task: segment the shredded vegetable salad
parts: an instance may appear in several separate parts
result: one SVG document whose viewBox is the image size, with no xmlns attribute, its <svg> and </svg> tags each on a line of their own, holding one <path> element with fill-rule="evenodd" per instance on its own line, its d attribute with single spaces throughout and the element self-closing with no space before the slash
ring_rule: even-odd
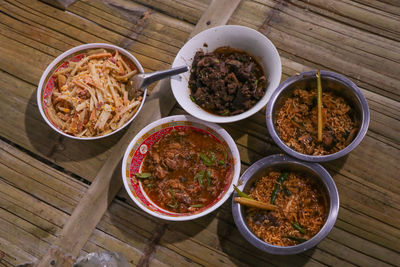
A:
<svg viewBox="0 0 400 267">
<path fill-rule="evenodd" d="M 47 102 L 47 108 L 48 114 L 53 123 L 64 132 L 71 135 L 79 137 L 93 137 L 107 134 L 123 126 L 137 111 L 140 106 L 143 96 L 141 95 L 129 100 L 126 85 L 130 77 L 136 74 L 138 71 L 127 64 L 117 50 L 112 53 L 103 49 L 98 49 L 87 52 L 78 62 L 69 61 L 67 66 L 56 71 L 53 75 L 55 86 Z"/>
</svg>

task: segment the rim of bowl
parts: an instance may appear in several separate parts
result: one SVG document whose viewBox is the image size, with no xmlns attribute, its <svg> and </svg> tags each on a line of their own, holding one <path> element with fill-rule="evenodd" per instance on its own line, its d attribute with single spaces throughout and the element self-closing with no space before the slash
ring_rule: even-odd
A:
<svg viewBox="0 0 400 267">
<path fill-rule="evenodd" d="M 90 44 L 85 44 L 74 47 L 64 52 L 60 55 L 55 58 L 47 67 L 43 73 L 40 79 L 37 89 L 37 102 L 39 110 L 43 118 L 48 125 L 54 130 L 60 134 L 73 139 L 80 140 L 93 140 L 103 138 L 109 136 L 118 132 L 130 124 L 139 113 L 145 101 L 146 97 L 147 89 L 144 90 L 143 98 L 139 107 L 136 113 L 124 124 L 119 128 L 107 134 L 99 136 L 89 137 L 79 137 L 68 134 L 57 128 L 53 124 L 46 115 L 44 111 L 42 98 L 44 90 L 47 84 L 49 77 L 55 72 L 55 67 L 66 60 L 68 60 L 70 56 L 80 51 L 99 48 L 104 48 L 110 50 L 117 50 L 120 52 L 137 67 L 140 73 L 144 73 L 144 70 L 140 63 L 131 53 L 124 49 L 115 45 L 103 43 L 88 43 Z"/>
<path fill-rule="evenodd" d="M 258 31 L 248 27 L 239 25 L 221 25 L 203 31 L 192 37 L 179 51 L 173 62 L 172 67 L 177 67 L 178 61 L 181 56 L 181 52 L 189 46 L 192 42 L 202 38 L 210 32 L 217 31 L 222 29 L 226 30 L 235 31 L 239 29 L 247 31 L 257 36 L 261 39 L 264 40 L 274 56 L 274 58 L 280 63 L 276 66 L 278 69 L 279 77 L 273 80 L 267 82 L 275 84 L 274 88 L 268 89 L 273 92 L 277 90 L 282 74 L 282 65 L 279 53 L 276 48 L 274 44 L 264 35 Z M 220 116 L 206 111 L 200 107 L 203 111 L 207 113 L 212 118 L 206 118 L 203 115 L 184 108 L 182 102 L 175 92 L 173 83 L 176 82 L 171 78 L 171 87 L 175 98 L 180 105 L 191 115 L 199 119 L 210 122 L 217 123 L 227 123 L 242 120 L 251 116 L 262 109 L 270 100 L 272 95 L 272 93 L 270 97 L 267 97 L 267 91 L 265 94 L 253 107 L 246 111 L 242 113 L 232 116 Z M 198 46 L 194 52 L 193 57 L 196 52 L 199 48 Z M 191 65 L 189 67 L 191 70 Z"/>
<path fill-rule="evenodd" d="M 266 122 L 269 133 L 276 144 L 285 152 L 294 157 L 303 160 L 311 162 L 324 162 L 334 160 L 344 156 L 351 152 L 362 141 L 366 134 L 369 126 L 370 118 L 370 113 L 368 104 L 366 98 L 356 84 L 349 79 L 342 75 L 331 71 L 321 70 L 321 77 L 326 77 L 338 81 L 344 85 L 353 93 L 360 104 L 361 108 L 361 121 L 360 123 L 361 127 L 356 136 L 350 144 L 343 149 L 335 153 L 327 155 L 321 155 L 317 156 L 302 154 L 289 147 L 282 141 L 277 132 L 273 120 L 273 112 L 274 106 L 281 93 L 287 89 L 287 87 L 298 81 L 315 75 L 317 70 L 303 72 L 298 75 L 293 76 L 282 82 L 272 95 L 266 110 Z"/>
<path fill-rule="evenodd" d="M 317 174 L 317 176 L 324 185 L 328 194 L 327 198 L 330 204 L 328 217 L 326 219 L 325 223 L 318 233 L 304 243 L 292 246 L 276 246 L 263 241 L 254 234 L 247 226 L 247 224 L 241 211 L 241 206 L 233 200 L 238 195 L 235 191 L 232 198 L 232 212 L 235 223 L 244 238 L 254 246 L 263 251 L 271 254 L 284 255 L 298 254 L 312 248 L 322 241 L 330 232 L 334 226 L 336 222 L 338 214 L 340 201 L 338 191 L 335 183 L 330 174 L 320 164 L 301 161 L 286 155 L 276 154 L 261 159 L 250 166 L 239 179 L 242 183 L 238 188 L 242 191 L 246 184 L 253 176 L 256 172 L 260 170 L 276 164 L 292 164 L 304 167 L 313 171 Z"/>
<path fill-rule="evenodd" d="M 240 173 L 240 155 L 237 147 L 234 141 L 227 131 L 217 124 L 203 121 L 189 115 L 175 115 L 160 119 L 149 124 L 140 131 L 132 140 L 125 151 L 122 163 L 122 177 L 125 189 L 132 200 L 145 212 L 158 218 L 171 221 L 183 221 L 196 219 L 212 212 L 221 206 L 230 196 L 233 191 L 233 184 L 236 184 L 239 179 Z M 135 198 L 130 189 L 127 181 L 126 168 L 128 156 L 138 139 L 152 129 L 157 126 L 174 121 L 189 121 L 204 125 L 212 129 L 224 139 L 228 145 L 231 151 L 234 162 L 232 179 L 229 187 L 222 198 L 212 206 L 201 212 L 191 215 L 176 217 L 172 217 L 165 215 L 159 214 L 150 210 Z"/>
</svg>

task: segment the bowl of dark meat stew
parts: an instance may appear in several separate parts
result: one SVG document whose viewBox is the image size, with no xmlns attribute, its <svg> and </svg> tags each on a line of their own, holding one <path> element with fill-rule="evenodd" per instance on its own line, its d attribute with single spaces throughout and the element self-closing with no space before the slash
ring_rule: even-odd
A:
<svg viewBox="0 0 400 267">
<path fill-rule="evenodd" d="M 246 240 L 259 249 L 271 254 L 295 254 L 303 252 L 315 246 L 327 236 L 335 224 L 339 208 L 339 198 L 336 186 L 330 175 L 323 167 L 316 163 L 303 162 L 284 155 L 272 155 L 256 162 L 245 171 L 239 180 L 239 184 L 233 196 L 233 202 L 232 211 L 236 225 Z"/>
<path fill-rule="evenodd" d="M 265 106 L 273 92 L 278 87 L 281 77 L 281 63 L 279 55 L 275 47 L 269 39 L 259 32 L 250 28 L 236 25 L 225 25 L 206 30 L 195 36 L 185 44 L 176 56 L 173 66 L 186 65 L 190 67 L 191 71 L 181 75 L 179 79 L 171 78 L 171 87 L 175 97 L 180 105 L 190 114 L 202 120 L 219 123 L 231 122 L 244 119 L 252 115 Z"/>
<path fill-rule="evenodd" d="M 320 82 L 318 82 L 317 71 L 308 71 L 292 77 L 282 83 L 272 96 L 266 111 L 266 123 L 271 136 L 278 146 L 291 156 L 307 161 L 316 162 L 330 161 L 344 156 L 354 149 L 363 139 L 367 131 L 370 118 L 368 104 L 360 89 L 351 81 L 342 75 L 327 71 L 320 71 Z"/>
<path fill-rule="evenodd" d="M 240 172 L 240 158 L 238 150 L 233 140 L 225 130 L 217 125 L 201 121 L 188 115 L 178 115 L 161 119 L 150 124 L 140 131 L 127 148 L 123 160 L 122 171 L 125 188 L 132 199 L 138 206 L 148 213 L 162 219 L 177 221 L 190 220 L 203 216 L 215 210 L 228 199 L 233 190 L 233 184 L 237 183 Z"/>
</svg>

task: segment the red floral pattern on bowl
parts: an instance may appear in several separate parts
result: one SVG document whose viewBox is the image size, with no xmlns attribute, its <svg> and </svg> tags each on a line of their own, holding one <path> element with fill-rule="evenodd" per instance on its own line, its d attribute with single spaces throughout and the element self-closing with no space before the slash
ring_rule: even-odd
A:
<svg viewBox="0 0 400 267">
<path fill-rule="evenodd" d="M 232 183 L 236 183 L 240 172 L 235 164 L 241 164 L 238 155 L 237 148 L 229 135 L 223 129 L 216 125 L 205 124 L 189 116 L 174 116 L 162 119 L 159 121 L 171 119 L 169 122 L 157 124 L 156 122 L 146 127 L 134 138 L 125 154 L 123 165 L 123 176 L 125 187 L 131 197 L 143 210 L 163 219 L 176 220 L 185 220 L 189 218 L 199 217 L 208 213 L 220 202 L 224 202 L 230 194 L 232 190 Z M 166 210 L 156 205 L 146 194 L 139 179 L 133 174 L 141 171 L 142 164 L 149 150 L 159 139 L 168 134 L 174 129 L 181 130 L 186 128 L 190 128 L 201 133 L 207 134 L 222 145 L 226 149 L 228 156 L 234 163 L 229 170 L 228 175 L 230 181 L 225 187 L 222 193 L 210 204 L 194 212 L 186 213 L 177 213 Z M 229 145 L 226 140 L 227 135 L 229 138 Z M 221 136 L 221 131 L 224 131 L 224 136 Z M 234 149 L 231 148 L 233 143 Z"/>
<path fill-rule="evenodd" d="M 68 134 L 62 131 L 50 118 L 47 108 L 47 103 L 51 94 L 55 87 L 55 80 L 54 73 L 59 69 L 67 67 L 70 62 L 76 62 L 82 59 L 83 56 L 90 51 L 98 49 L 104 49 L 113 53 L 117 49 L 125 62 L 132 68 L 136 69 L 141 73 L 145 72 L 139 62 L 134 56 L 124 49 L 111 44 L 99 43 L 91 43 L 74 47 L 66 51 L 60 55 L 51 62 L 43 73 L 38 85 L 37 94 L 37 101 L 39 110 L 43 118 L 50 127 L 58 133 L 70 138 L 81 140 L 92 140 L 106 137 L 119 131 L 126 127 L 139 113 L 146 99 L 146 91 L 144 94 L 142 102 L 136 113 L 123 125 L 117 129 L 105 135 L 89 137 L 79 137 Z"/>
</svg>

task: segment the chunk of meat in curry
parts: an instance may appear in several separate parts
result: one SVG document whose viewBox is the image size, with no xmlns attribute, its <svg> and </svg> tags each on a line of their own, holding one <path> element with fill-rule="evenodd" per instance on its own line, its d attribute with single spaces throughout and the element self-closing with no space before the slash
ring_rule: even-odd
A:
<svg viewBox="0 0 400 267">
<path fill-rule="evenodd" d="M 181 130 L 174 130 L 169 134 L 164 136 L 151 147 L 147 155 L 142 168 L 142 172 L 152 173 L 150 177 L 146 179 L 142 179 L 144 189 L 153 202 L 165 209 L 175 212 L 182 213 L 193 212 L 202 208 L 213 202 L 221 193 L 226 185 L 230 182 L 232 161 L 223 145 L 207 134 L 199 132 L 189 127 Z"/>
</svg>

